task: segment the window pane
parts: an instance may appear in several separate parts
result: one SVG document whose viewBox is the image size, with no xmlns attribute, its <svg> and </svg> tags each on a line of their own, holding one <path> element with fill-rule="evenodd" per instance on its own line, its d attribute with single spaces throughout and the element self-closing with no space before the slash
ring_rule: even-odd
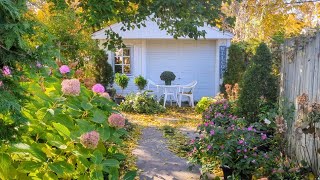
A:
<svg viewBox="0 0 320 180">
<path fill-rule="evenodd" d="M 124 73 L 129 74 L 131 73 L 131 70 L 130 65 L 124 65 Z"/>
<path fill-rule="evenodd" d="M 122 56 L 123 54 L 123 49 L 117 49 L 115 53 L 115 56 Z"/>
<path fill-rule="evenodd" d="M 122 57 L 115 57 L 115 64 L 122 64 Z"/>
<path fill-rule="evenodd" d="M 124 64 L 130 64 L 130 57 L 124 57 L 123 60 L 124 60 Z"/>
<path fill-rule="evenodd" d="M 130 56 L 130 48 L 124 48 L 123 51 L 123 56 Z"/>
<path fill-rule="evenodd" d="M 122 65 L 115 65 L 115 73 L 122 73 Z"/>
</svg>

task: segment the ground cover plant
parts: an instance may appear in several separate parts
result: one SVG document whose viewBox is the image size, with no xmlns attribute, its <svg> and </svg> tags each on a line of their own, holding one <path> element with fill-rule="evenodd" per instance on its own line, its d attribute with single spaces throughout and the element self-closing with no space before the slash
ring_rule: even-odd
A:
<svg viewBox="0 0 320 180">
<path fill-rule="evenodd" d="M 156 101 L 153 96 L 148 95 L 148 92 L 143 92 L 145 93 L 138 93 L 134 94 L 134 93 L 127 95 L 125 101 L 122 102 L 119 106 L 119 110 L 126 112 L 142 113 L 149 114 L 154 114 L 161 113 L 165 112 L 165 108 Z"/>
</svg>

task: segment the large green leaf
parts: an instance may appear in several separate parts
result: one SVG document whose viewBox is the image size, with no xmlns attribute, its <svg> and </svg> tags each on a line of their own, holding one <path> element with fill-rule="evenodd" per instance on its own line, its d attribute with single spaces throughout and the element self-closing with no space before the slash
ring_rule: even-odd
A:
<svg viewBox="0 0 320 180">
<path fill-rule="evenodd" d="M 10 176 L 11 163 L 11 159 L 9 155 L 2 153 L 0 153 L 0 166 L 1 164 L 0 173 L 0 179 L 8 179 L 12 178 Z"/>
<path fill-rule="evenodd" d="M 119 173 L 118 168 L 114 167 L 113 167 L 111 168 L 110 169 L 110 173 L 108 178 L 110 179 L 108 180 L 118 180 L 119 178 Z"/>
<path fill-rule="evenodd" d="M 112 155 L 113 157 L 119 160 L 123 160 L 127 157 L 123 154 L 119 153 L 116 153 Z"/>
<path fill-rule="evenodd" d="M 102 164 L 103 166 L 108 167 L 119 167 L 120 162 L 118 160 L 114 159 L 107 159 L 103 161 Z"/>
<path fill-rule="evenodd" d="M 98 109 L 94 111 L 92 122 L 93 121 L 97 123 L 102 123 L 106 121 L 107 119 L 107 118 L 106 114 L 102 111 Z"/>
<path fill-rule="evenodd" d="M 74 168 L 73 165 L 70 164 L 64 161 L 59 161 L 61 162 L 56 162 L 49 164 L 49 168 L 58 175 L 60 176 L 64 174 L 65 173 L 70 173 L 74 172 Z"/>
<path fill-rule="evenodd" d="M 79 159 L 81 163 L 82 164 L 87 168 L 89 168 L 91 164 L 88 160 L 88 159 L 82 156 L 80 156 Z"/>
<path fill-rule="evenodd" d="M 92 162 L 95 164 L 100 164 L 102 162 L 103 156 L 101 152 L 102 151 L 96 150 L 95 150 L 92 157 Z"/>
<path fill-rule="evenodd" d="M 137 172 L 135 171 L 130 171 L 128 172 L 127 172 L 123 178 L 123 180 L 134 180 L 135 176 L 136 178 Z"/>
<path fill-rule="evenodd" d="M 43 179 L 50 180 L 58 180 L 58 178 L 56 174 L 52 172 L 48 172 L 44 174 Z"/>
<path fill-rule="evenodd" d="M 47 161 L 47 157 L 45 153 L 40 149 L 37 147 L 37 144 L 35 144 L 31 146 L 30 151 L 30 152 L 34 157 L 42 162 L 46 162 Z"/>
<path fill-rule="evenodd" d="M 81 103 L 81 107 L 85 110 L 91 110 L 93 107 L 91 103 L 84 101 Z"/>
<path fill-rule="evenodd" d="M 59 123 L 65 126 L 69 129 L 70 129 L 70 130 L 75 128 L 74 126 L 74 122 L 72 118 L 68 115 L 64 114 L 60 113 L 62 114 L 56 114 L 55 119 L 56 123 Z"/>
<path fill-rule="evenodd" d="M 51 170 L 57 174 L 57 175 L 61 176 L 63 173 L 63 168 L 55 163 L 51 163 L 53 164 L 49 164 L 48 166 L 50 169 Z"/>
<path fill-rule="evenodd" d="M 109 139 L 110 137 L 110 130 L 109 126 L 106 126 L 98 128 L 97 132 L 98 131 L 100 135 L 100 138 L 103 140 L 101 141 L 105 141 Z"/>
<path fill-rule="evenodd" d="M 31 161 L 24 161 L 26 162 L 21 162 L 19 165 L 18 169 L 16 169 L 20 172 L 26 173 L 30 172 L 34 172 L 38 170 L 42 165 L 42 163 L 35 162 Z"/>
<path fill-rule="evenodd" d="M 63 125 L 59 123 L 52 123 L 55 128 L 59 133 L 62 137 L 63 136 L 70 137 L 70 132 L 68 128 Z"/>
<path fill-rule="evenodd" d="M 97 180 L 103 180 L 104 178 L 102 171 L 94 170 L 90 173 L 90 179 Z"/>
<path fill-rule="evenodd" d="M 79 126 L 80 129 L 82 133 L 84 133 L 94 130 L 95 128 L 93 125 L 93 124 L 86 120 L 81 119 L 77 119 L 76 121 Z"/>
</svg>

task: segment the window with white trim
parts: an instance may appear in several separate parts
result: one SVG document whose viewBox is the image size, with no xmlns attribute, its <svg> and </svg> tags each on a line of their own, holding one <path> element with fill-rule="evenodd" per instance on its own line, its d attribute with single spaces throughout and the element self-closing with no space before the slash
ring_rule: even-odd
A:
<svg viewBox="0 0 320 180">
<path fill-rule="evenodd" d="M 131 68 L 132 58 L 131 56 L 132 52 L 132 48 L 128 47 L 125 48 L 117 49 L 114 55 L 114 72 L 117 73 L 127 74 L 131 74 Z"/>
</svg>

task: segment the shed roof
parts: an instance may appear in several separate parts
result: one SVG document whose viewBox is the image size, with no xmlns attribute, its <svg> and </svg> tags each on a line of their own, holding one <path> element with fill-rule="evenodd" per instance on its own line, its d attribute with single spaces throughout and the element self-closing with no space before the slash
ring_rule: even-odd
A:
<svg viewBox="0 0 320 180">
<path fill-rule="evenodd" d="M 106 39 L 107 37 L 105 33 L 106 30 L 111 29 L 115 32 L 119 34 L 123 39 L 173 39 L 173 36 L 168 34 L 165 30 L 160 30 L 160 29 L 156 22 L 149 20 L 145 22 L 146 26 L 146 27 L 135 28 L 135 29 L 128 31 L 124 31 L 120 28 L 124 25 L 121 23 L 117 23 L 96 32 L 92 34 L 92 39 Z M 218 28 L 209 26 L 205 26 L 203 27 L 199 27 L 198 30 L 205 30 L 206 32 L 205 39 L 232 39 L 233 35 L 231 33 L 225 32 L 220 31 Z M 191 38 L 185 37 L 181 37 L 178 39 L 189 39 Z"/>
</svg>

